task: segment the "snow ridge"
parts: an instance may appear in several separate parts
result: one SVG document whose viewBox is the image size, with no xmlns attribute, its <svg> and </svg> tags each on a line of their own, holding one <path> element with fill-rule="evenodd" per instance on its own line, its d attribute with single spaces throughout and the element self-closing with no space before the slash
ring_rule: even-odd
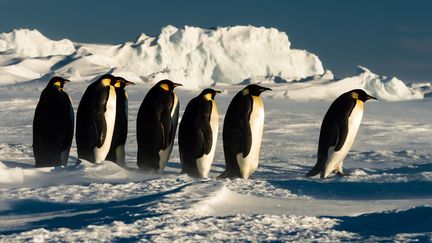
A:
<svg viewBox="0 0 432 243">
<path fill-rule="evenodd" d="M 416 87 L 407 87 L 404 82 L 394 77 L 390 78 L 373 73 L 366 68 L 359 66 L 357 76 L 336 80 L 331 70 L 325 70 L 318 56 L 304 50 L 292 49 L 287 34 L 274 28 L 247 26 L 221 27 L 206 29 L 187 26 L 180 28 L 169 25 L 162 29 L 160 35 L 152 37 L 142 33 L 134 42 L 128 42 L 116 45 L 75 43 L 66 39 L 55 41 L 48 39 L 36 30 L 22 29 L 0 34 L 0 70 L 1 84 L 10 84 L 38 80 L 46 81 L 55 76 L 62 76 L 74 81 L 91 81 L 96 77 L 106 73 L 122 76 L 134 82 L 152 83 L 164 79 L 171 79 L 183 84 L 185 89 L 196 90 L 211 86 L 223 86 L 222 88 L 239 84 L 262 83 L 268 86 L 276 86 L 273 95 L 295 99 L 332 99 L 349 90 L 356 88 L 363 88 L 379 99 L 390 101 L 420 99 L 429 92 L 420 90 Z"/>
</svg>

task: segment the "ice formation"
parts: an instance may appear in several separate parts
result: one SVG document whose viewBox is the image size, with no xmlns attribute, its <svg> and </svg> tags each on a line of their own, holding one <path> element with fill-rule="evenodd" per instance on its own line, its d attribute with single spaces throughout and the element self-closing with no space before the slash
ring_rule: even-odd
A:
<svg viewBox="0 0 432 243">
<path fill-rule="evenodd" d="M 195 90 L 211 86 L 243 85 L 250 83 L 265 83 L 271 86 L 277 86 L 273 95 L 295 99 L 331 99 L 348 90 L 356 88 L 363 88 L 380 99 L 392 101 L 399 100 L 422 99 L 424 93 L 415 88 L 407 87 L 402 80 L 378 75 L 363 67 L 359 67 L 358 75 L 335 81 L 332 71 L 325 69 L 317 56 L 305 50 L 292 49 L 287 34 L 274 28 L 247 26 L 221 27 L 210 29 L 191 27 L 178 28 L 169 25 L 162 29 L 160 35 L 153 37 L 142 34 L 135 41 L 115 45 L 75 43 L 66 39 L 55 41 L 48 39 L 36 30 L 22 29 L 0 34 L 0 70 L 1 84 L 10 84 L 38 80 L 48 80 L 55 75 L 63 76 L 74 81 L 90 81 L 101 74 L 108 73 L 122 76 L 132 81 L 150 83 L 167 78 L 183 84 L 186 89 Z"/>
</svg>

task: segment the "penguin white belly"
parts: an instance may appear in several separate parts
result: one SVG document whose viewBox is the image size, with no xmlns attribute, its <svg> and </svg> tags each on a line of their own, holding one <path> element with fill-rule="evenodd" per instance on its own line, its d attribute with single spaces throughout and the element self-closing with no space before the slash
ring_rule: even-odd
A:
<svg viewBox="0 0 432 243">
<path fill-rule="evenodd" d="M 174 140 L 173 138 L 172 141 L 165 150 L 160 150 L 159 153 L 160 158 L 159 163 L 159 172 L 163 170 L 164 170 L 165 167 L 170 155 L 173 148 Z M 174 102 L 173 107 L 171 111 L 171 116 L 173 124 L 172 130 L 173 128 L 175 132 L 176 126 L 177 128 L 178 116 L 179 116 L 177 107 L 178 105 L 178 98 L 174 93 Z"/>
<path fill-rule="evenodd" d="M 245 179 L 249 178 L 252 173 L 255 172 L 258 166 L 260 148 L 262 137 L 264 121 L 264 106 L 261 98 L 256 96 L 252 96 L 253 100 L 253 108 L 250 117 L 249 122 L 251 130 L 252 136 L 252 140 L 251 149 L 248 155 L 244 159 L 242 153 L 237 154 L 237 161 L 243 178 Z"/>
<path fill-rule="evenodd" d="M 217 108 L 216 104 L 212 99 L 212 105 L 213 105 L 211 114 L 210 119 L 210 124 L 212 132 L 212 147 L 208 155 L 204 154 L 203 157 L 197 159 L 196 162 L 197 167 L 199 175 L 203 178 L 207 178 L 214 158 L 215 150 L 217 141 L 218 129 L 218 121 L 219 117 Z"/>
<path fill-rule="evenodd" d="M 111 145 L 114 127 L 115 123 L 116 109 L 116 95 L 115 88 L 111 86 L 110 87 L 108 99 L 106 105 L 106 110 L 104 114 L 105 119 L 106 123 L 106 137 L 104 142 L 100 148 L 95 147 L 94 150 L 95 159 L 95 163 L 100 163 L 105 160 L 108 153 Z"/>
<path fill-rule="evenodd" d="M 323 178 L 325 178 L 331 173 L 335 170 L 342 168 L 343 162 L 344 159 L 351 148 L 356 136 L 361 122 L 364 109 L 363 102 L 357 101 L 356 107 L 354 107 L 348 120 L 348 133 L 345 142 L 340 150 L 336 152 L 334 150 L 335 146 L 330 147 L 328 151 L 328 158 L 324 168 L 323 174 L 322 172 L 321 176 Z"/>
</svg>

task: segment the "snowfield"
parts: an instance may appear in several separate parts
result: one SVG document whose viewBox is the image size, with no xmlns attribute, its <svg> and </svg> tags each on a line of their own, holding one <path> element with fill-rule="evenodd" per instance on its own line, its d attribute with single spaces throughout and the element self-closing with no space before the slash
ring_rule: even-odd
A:
<svg viewBox="0 0 432 243">
<path fill-rule="evenodd" d="M 136 42 L 114 45 L 102 45 L 75 43 L 65 40 L 58 42 L 47 39 L 36 31 L 18 30 L 0 35 L 0 198 L 0 242 L 35 241 L 189 241 L 200 242 L 223 241 L 312 241 L 317 242 L 340 241 L 432 241 L 432 115 L 430 93 L 430 83 L 407 85 L 399 79 L 381 76 L 359 66 L 357 75 L 337 80 L 331 72 L 324 69 L 317 56 L 302 50 L 291 49 L 287 35 L 276 30 L 248 26 L 206 30 L 190 27 L 179 29 L 168 25 L 157 38 L 141 35 Z M 75 110 L 84 91 L 91 80 L 105 72 L 121 75 L 139 84 L 127 88 L 129 96 L 129 132 L 126 148 L 126 170 L 108 161 L 97 165 L 84 162 L 76 166 L 76 145 L 73 141 L 68 167 L 35 168 L 31 144 L 33 115 L 40 93 L 52 75 L 63 75 L 73 81 L 64 88 L 71 97 Z M 181 116 L 189 100 L 199 94 L 198 89 L 212 85 L 224 92 L 215 97 L 220 114 L 218 142 L 210 179 L 194 179 L 180 173 L 180 160 L 176 141 L 166 170 L 160 174 L 141 173 L 136 166 L 136 139 L 135 126 L 138 109 L 145 95 L 154 82 L 167 77 L 186 85 L 178 90 Z M 250 180 L 214 179 L 225 169 L 221 138 L 223 118 L 231 98 L 247 83 L 260 83 L 275 90 L 263 96 L 266 113 L 259 168 Z M 381 100 L 366 102 L 362 124 L 353 147 L 345 160 L 346 178 L 334 176 L 324 180 L 303 177 L 315 163 L 320 124 L 332 100 L 342 93 L 353 88 L 364 88 Z M 254 50 L 261 54 L 261 60 L 251 54 Z"/>
</svg>

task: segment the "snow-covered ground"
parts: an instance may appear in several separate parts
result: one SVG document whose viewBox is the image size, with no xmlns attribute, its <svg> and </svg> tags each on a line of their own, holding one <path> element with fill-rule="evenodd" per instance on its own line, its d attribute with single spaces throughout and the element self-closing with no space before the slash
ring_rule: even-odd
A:
<svg viewBox="0 0 432 243">
<path fill-rule="evenodd" d="M 432 241 L 432 139 L 431 82 L 408 84 L 396 78 L 378 75 L 359 65 L 357 74 L 351 77 L 335 78 L 332 72 L 325 69 L 317 56 L 304 50 L 292 49 L 287 35 L 275 29 L 240 26 L 207 30 L 191 27 L 180 29 L 167 25 L 156 38 L 143 34 L 135 41 L 117 45 L 77 43 L 69 40 L 52 41 L 35 30 L 15 30 L 0 36 L 0 241 L 11 242 L 24 241 L 147 241 L 285 241 L 407 241 L 411 240 Z M 167 168 L 162 174 L 146 174 L 138 171 L 136 164 L 136 142 L 135 123 L 139 105 L 152 84 L 162 78 L 169 78 L 186 86 L 177 89 L 182 113 L 188 101 L 199 93 L 199 89 L 211 86 L 223 91 L 216 99 L 220 114 L 220 126 L 229 103 L 234 94 L 248 83 L 260 83 L 274 90 L 264 94 L 266 118 L 259 168 L 251 180 L 214 180 L 224 169 L 221 135 L 221 127 L 210 180 L 193 179 L 181 174 L 177 141 Z M 129 88 L 129 133 L 126 149 L 127 170 L 108 162 L 97 165 L 85 163 L 76 165 L 76 149 L 74 141 L 68 166 L 35 169 L 31 146 L 33 114 L 41 91 L 52 76 L 59 75 L 73 80 L 64 89 L 71 95 L 75 110 L 86 87 L 94 78 L 106 72 L 121 75 L 138 84 Z M 332 100 L 343 92 L 355 88 L 363 88 L 380 101 L 368 101 L 362 123 L 355 144 L 345 160 L 346 178 L 332 177 L 326 180 L 304 178 L 305 174 L 315 163 L 320 124 Z"/>
<path fill-rule="evenodd" d="M 432 240 L 432 128 L 431 99 L 399 102 L 367 102 L 365 115 L 356 141 L 345 163 L 349 175 L 343 178 L 335 177 L 324 180 L 303 178 L 304 174 L 314 165 L 320 123 L 330 101 L 300 102 L 282 98 L 265 97 L 266 119 L 260 166 L 251 180 L 194 179 L 179 174 L 180 168 L 177 145 L 173 151 L 167 170 L 162 174 L 142 174 L 136 168 L 135 120 L 138 108 L 150 85 L 142 84 L 128 88 L 130 100 L 129 133 L 127 145 L 127 171 L 109 162 L 97 165 L 83 163 L 75 166 L 76 149 L 74 144 L 68 167 L 34 169 L 31 142 L 31 124 L 39 92 L 46 84 L 38 82 L 0 87 L 0 107 L 2 111 L 0 127 L 0 240 L 14 242 L 21 240 L 111 241 L 120 239 L 166 241 L 261 240 L 335 241 L 342 240 Z M 224 93 L 216 98 L 220 113 L 224 114 L 231 98 L 241 86 L 224 87 Z M 219 137 L 215 161 L 210 174 L 214 177 L 222 172 L 224 167 L 222 145 Z M 66 90 L 71 94 L 75 108 L 87 84 L 75 83 L 67 86 Z M 179 89 L 182 113 L 187 101 L 198 93 Z"/>
</svg>

